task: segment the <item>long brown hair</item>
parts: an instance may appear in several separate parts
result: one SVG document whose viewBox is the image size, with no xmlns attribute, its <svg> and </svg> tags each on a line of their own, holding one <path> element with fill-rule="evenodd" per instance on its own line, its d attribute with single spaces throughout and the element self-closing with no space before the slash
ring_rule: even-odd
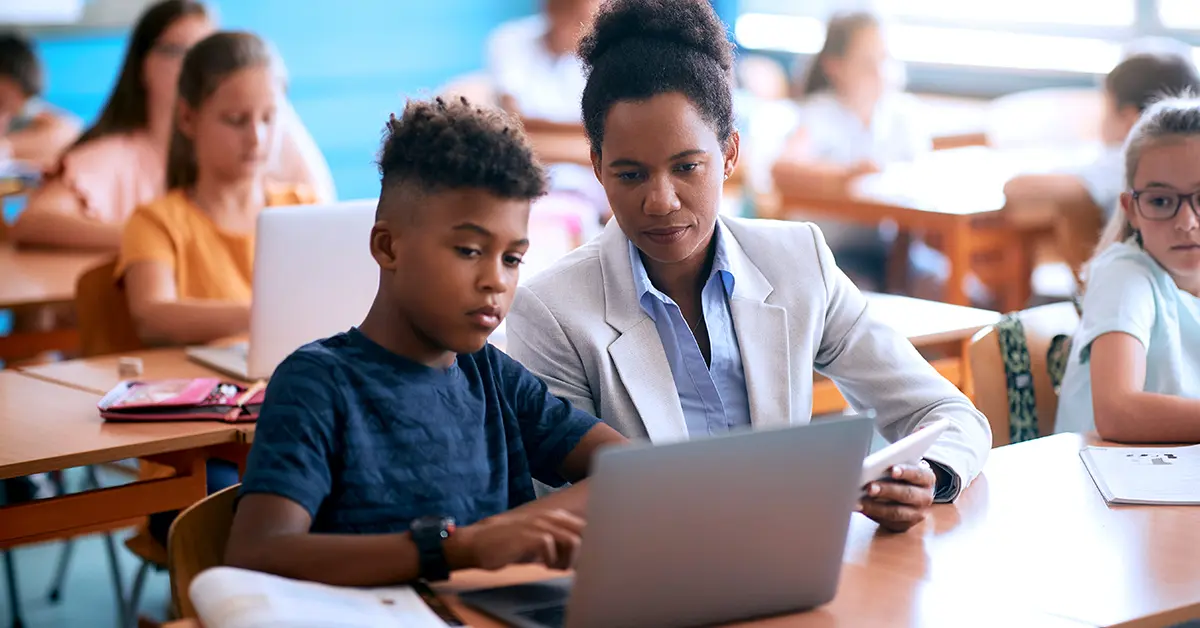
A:
<svg viewBox="0 0 1200 628">
<path fill-rule="evenodd" d="M 201 41 L 189 51 L 184 59 L 180 74 L 178 92 L 178 103 L 196 109 L 205 102 L 229 75 L 244 69 L 256 67 L 278 68 L 271 50 L 263 40 L 250 32 L 218 32 Z M 197 176 L 197 167 L 193 142 L 180 131 L 177 117 L 172 132 L 166 172 L 168 189 L 187 187 L 195 183 Z"/>
<path fill-rule="evenodd" d="M 1147 147 L 1170 138 L 1200 136 L 1200 98 L 1190 95 L 1186 97 L 1167 98 L 1148 107 L 1130 132 L 1124 147 L 1126 190 L 1132 190 L 1136 173 L 1142 154 Z M 1125 241 L 1138 235 L 1132 224 L 1128 219 L 1123 208 L 1117 208 L 1104 230 L 1096 249 L 1097 256 L 1114 244 Z"/>
<path fill-rule="evenodd" d="M 112 134 L 146 129 L 149 123 L 148 112 L 148 96 L 145 84 L 144 70 L 145 60 L 161 35 L 177 21 L 188 16 L 210 17 L 208 7 L 196 0 L 162 0 L 143 13 L 132 32 L 117 82 L 96 122 L 82 134 L 73 146 L 78 146 L 92 140 Z"/>
<path fill-rule="evenodd" d="M 855 37 L 859 32 L 868 28 L 878 28 L 881 22 L 874 14 L 867 12 L 853 12 L 834 15 L 828 22 L 826 34 L 822 48 L 810 61 L 805 72 L 799 91 L 795 94 L 798 99 L 803 99 L 833 87 L 824 66 L 826 61 L 831 58 L 839 58 L 846 55 Z"/>
</svg>

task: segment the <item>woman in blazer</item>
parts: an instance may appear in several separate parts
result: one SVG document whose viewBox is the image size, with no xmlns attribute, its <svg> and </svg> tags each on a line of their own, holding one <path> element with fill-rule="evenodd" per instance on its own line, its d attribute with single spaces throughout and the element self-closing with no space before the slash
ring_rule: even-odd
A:
<svg viewBox="0 0 1200 628">
<path fill-rule="evenodd" d="M 894 468 L 890 480 L 870 483 L 861 510 L 890 530 L 903 531 L 922 520 L 931 502 L 953 500 L 977 475 L 992 444 L 988 422 L 956 388 L 936 372 L 905 339 L 873 316 L 863 295 L 836 266 L 819 230 L 811 224 L 717 218 L 723 183 L 738 163 L 729 82 L 733 55 L 723 27 L 706 1 L 612 0 L 601 9 L 579 52 L 590 71 L 582 105 L 596 175 L 604 186 L 616 219 L 599 236 L 520 288 L 508 320 L 508 352 L 546 381 L 553 393 L 598 416 L 626 435 L 663 443 L 748 425 L 757 428 L 806 423 L 811 419 L 813 370 L 831 377 L 854 408 L 874 408 L 881 434 L 894 441 L 936 420 L 949 419 L 953 425 L 928 452 L 926 462 Z"/>
</svg>

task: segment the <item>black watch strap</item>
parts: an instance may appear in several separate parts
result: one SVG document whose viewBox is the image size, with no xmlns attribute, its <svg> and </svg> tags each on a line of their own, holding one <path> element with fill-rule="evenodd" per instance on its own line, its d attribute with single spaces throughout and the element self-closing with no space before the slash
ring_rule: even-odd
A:
<svg viewBox="0 0 1200 628">
<path fill-rule="evenodd" d="M 434 516 L 425 516 L 412 521 L 410 525 L 410 531 L 411 537 L 418 550 L 419 556 L 420 577 L 431 582 L 449 579 L 450 571 L 444 550 L 444 542 L 454 533 L 455 521 L 452 517 Z"/>
</svg>

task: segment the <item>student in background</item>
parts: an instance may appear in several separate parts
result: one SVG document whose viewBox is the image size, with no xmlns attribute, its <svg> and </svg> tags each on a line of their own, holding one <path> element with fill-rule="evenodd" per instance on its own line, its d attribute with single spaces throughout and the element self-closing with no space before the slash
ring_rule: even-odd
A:
<svg viewBox="0 0 1200 628">
<path fill-rule="evenodd" d="M 1096 161 L 1074 172 L 1020 175 L 1009 181 L 1004 190 L 1010 208 L 1006 210 L 1011 220 L 1024 224 L 1049 224 L 1064 214 L 1082 214 L 1089 224 L 1102 225 L 1117 211 L 1120 195 L 1125 187 L 1123 143 L 1144 110 L 1163 95 L 1200 92 L 1200 74 L 1190 59 L 1164 51 L 1156 53 L 1136 53 L 1120 62 L 1104 79 L 1105 107 L 1100 136 L 1104 144 L 1103 152 Z"/>
<path fill-rule="evenodd" d="M 571 567 L 580 542 L 590 460 L 598 447 L 626 442 L 617 432 L 548 393 L 546 385 L 487 341 L 511 305 L 525 251 L 531 201 L 545 193 L 546 178 L 514 120 L 501 112 L 440 100 L 410 102 L 399 120 L 391 120 L 380 158 L 382 187 L 369 250 L 380 266 L 379 291 L 361 326 L 298 349 L 280 365 L 270 379 L 227 548 L 227 565 L 337 585 L 376 586 L 416 580 L 445 580 L 452 570 L 534 562 L 561 569 Z M 576 485 L 535 501 L 533 478 L 557 486 L 571 480 Z"/>
<path fill-rule="evenodd" d="M 600 0 L 542 0 L 542 13 L 501 25 L 490 37 L 486 47 L 488 72 L 504 108 L 526 119 L 577 125 L 580 121 L 580 100 L 585 80 L 581 64 L 575 52 L 579 40 Z"/>
<path fill-rule="evenodd" d="M 80 124 L 76 118 L 46 102 L 41 96 L 44 88 L 44 71 L 33 46 L 28 40 L 14 33 L 0 34 L 0 134 L 0 158 L 13 159 L 29 163 L 40 168 L 50 167 L 65 148 L 79 136 Z"/>
<path fill-rule="evenodd" d="M 312 195 L 295 184 L 273 184 L 267 174 L 268 151 L 279 130 L 280 74 L 267 45 L 250 33 L 224 32 L 211 35 L 192 47 L 183 60 L 180 73 L 177 109 L 167 166 L 167 194 L 136 210 L 125 227 L 115 278 L 123 282 L 131 313 L 140 334 L 148 344 L 199 344 L 248 331 L 255 220 L 260 211 L 271 204 L 290 205 L 312 201 Z M 209 461 L 209 492 L 237 483 L 237 467 L 218 461 Z M 150 533 L 163 542 L 176 512 L 151 516 Z"/>
<path fill-rule="evenodd" d="M 124 228 L 116 274 L 124 283 L 134 321 L 147 344 L 198 344 L 248 331 L 255 224 L 260 210 L 270 205 L 291 205 L 313 201 L 312 193 L 300 185 L 275 183 L 269 178 L 268 161 L 279 127 L 280 76 L 266 45 L 251 33 L 217 33 L 201 41 L 185 56 L 180 75 L 177 110 L 167 165 L 167 194 L 137 209 Z"/>
<path fill-rule="evenodd" d="M 833 196 L 844 194 L 850 181 L 859 176 L 877 171 L 886 163 L 910 160 L 932 148 L 932 138 L 920 121 L 916 102 L 897 90 L 899 67 L 889 56 L 879 20 L 869 12 L 836 15 L 829 22 L 823 47 L 810 63 L 799 90 L 801 102 L 800 120 L 772 170 L 773 180 L 815 194 Z M 839 263 L 859 284 L 881 289 L 888 249 L 878 228 L 852 225 L 824 219 L 818 220 Z"/>
<path fill-rule="evenodd" d="M 1120 209 L 1110 220 L 1093 261 L 1088 266 L 1080 327 L 1073 339 L 1071 353 L 1061 389 L 1056 431 L 1097 431 L 1104 440 L 1137 443 L 1200 443 L 1200 197 L 1200 99 L 1170 99 L 1150 106 L 1132 129 L 1125 145 L 1125 191 L 1120 194 Z"/>
<path fill-rule="evenodd" d="M 133 30 L 117 83 L 97 121 L 68 149 L 41 188 L 32 194 L 27 206 L 12 228 L 12 238 L 19 242 L 78 248 L 115 249 L 120 244 L 123 225 L 135 208 L 164 194 L 165 170 L 181 60 L 191 47 L 216 29 L 204 4 L 193 0 L 164 0 L 144 12 Z M 272 149 L 271 171 L 278 181 L 309 185 L 322 201 L 334 195 L 328 168 L 289 105 L 280 102 L 281 141 Z"/>
<path fill-rule="evenodd" d="M 520 288 L 508 326 L 508 353 L 546 381 L 552 391 L 631 437 L 647 437 L 658 443 L 811 421 L 813 372 L 829 376 L 856 409 L 875 408 L 879 432 L 893 441 L 942 418 L 953 425 L 920 463 L 896 466 L 889 480 L 871 483 L 861 504 L 864 513 L 892 531 L 906 530 L 923 519 L 933 501 L 952 502 L 979 472 L 991 446 L 991 433 L 985 418 L 902 337 L 871 311 L 865 298 L 836 265 L 819 229 L 808 223 L 748 220 L 718 216 L 723 184 L 739 163 L 740 135 L 735 131 L 731 87 L 733 52 L 723 26 L 707 0 L 612 0 L 602 7 L 580 50 L 591 70 L 581 103 L 596 175 L 603 184 L 615 215 L 602 234 Z"/>
<path fill-rule="evenodd" d="M 542 13 L 498 26 L 487 42 L 486 68 L 502 107 L 521 118 L 529 130 L 576 132 L 580 126 L 580 101 L 585 79 L 575 48 L 600 0 L 542 0 Z M 577 215 L 584 224 L 584 237 L 590 237 L 610 215 L 603 191 L 587 167 L 569 163 L 549 163 L 551 198 L 534 206 L 535 215 L 551 205 L 567 213 Z"/>
</svg>

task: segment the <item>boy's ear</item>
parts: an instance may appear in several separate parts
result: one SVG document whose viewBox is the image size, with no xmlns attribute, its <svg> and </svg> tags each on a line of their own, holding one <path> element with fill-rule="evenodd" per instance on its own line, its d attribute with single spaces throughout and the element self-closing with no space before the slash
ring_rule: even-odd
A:
<svg viewBox="0 0 1200 628">
<path fill-rule="evenodd" d="M 395 239 L 388 222 L 380 220 L 373 225 L 370 236 L 370 253 L 382 270 L 394 270 L 398 264 L 394 248 Z"/>
<path fill-rule="evenodd" d="M 603 181 L 601 177 L 601 154 L 597 151 L 593 149 L 590 153 L 591 162 L 593 167 L 593 171 L 596 178 L 603 185 Z"/>
</svg>

